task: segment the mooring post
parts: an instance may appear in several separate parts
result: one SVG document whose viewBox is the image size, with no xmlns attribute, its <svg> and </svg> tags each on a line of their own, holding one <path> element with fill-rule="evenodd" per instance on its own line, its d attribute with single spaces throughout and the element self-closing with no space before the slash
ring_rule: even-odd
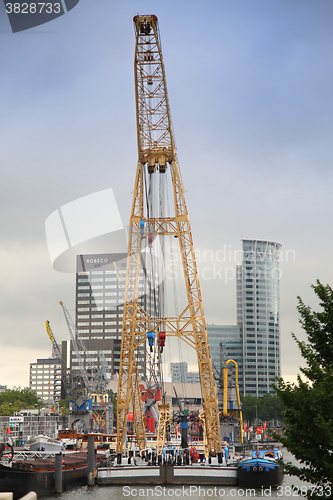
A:
<svg viewBox="0 0 333 500">
<path fill-rule="evenodd" d="M 61 493 L 62 491 L 62 453 L 56 453 L 55 458 L 55 493 Z"/>
<path fill-rule="evenodd" d="M 88 452 L 87 461 L 88 459 L 87 468 L 87 482 L 88 486 L 94 486 L 94 473 L 95 459 L 94 438 L 93 436 L 89 436 L 88 439 Z"/>
</svg>

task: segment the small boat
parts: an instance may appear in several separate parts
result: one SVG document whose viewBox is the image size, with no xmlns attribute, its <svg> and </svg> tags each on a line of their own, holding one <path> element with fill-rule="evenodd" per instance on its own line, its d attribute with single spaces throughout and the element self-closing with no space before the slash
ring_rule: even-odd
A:
<svg viewBox="0 0 333 500">
<path fill-rule="evenodd" d="M 116 445 L 117 433 L 109 434 L 100 432 L 96 432 L 85 434 L 80 433 L 73 429 L 63 429 L 58 431 L 58 437 L 61 442 L 65 445 L 67 450 L 73 449 L 80 449 L 84 450 L 88 448 L 88 438 L 92 436 L 94 437 L 95 448 L 98 449 L 111 450 L 109 451 L 115 453 L 116 449 Z"/>
<path fill-rule="evenodd" d="M 66 450 L 76 450 L 80 448 L 80 444 L 82 441 L 82 434 L 77 431 L 78 430 L 70 429 L 60 429 L 58 432 L 58 439 L 63 443 L 66 448 Z"/>
<path fill-rule="evenodd" d="M 238 465 L 238 485 L 246 487 L 280 486 L 283 480 L 284 473 L 283 468 L 281 451 L 273 446 L 264 446 L 260 447 L 257 445 L 256 449 L 252 449 L 251 457 L 241 460 Z"/>
<path fill-rule="evenodd" d="M 44 435 L 39 435 L 30 439 L 26 444 L 31 451 L 44 451 L 61 452 L 63 448 L 63 444 L 61 440 L 48 437 Z"/>
</svg>

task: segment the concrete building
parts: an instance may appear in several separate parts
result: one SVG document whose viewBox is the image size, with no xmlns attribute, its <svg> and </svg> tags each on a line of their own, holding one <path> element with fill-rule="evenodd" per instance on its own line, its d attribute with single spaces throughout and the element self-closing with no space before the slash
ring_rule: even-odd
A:
<svg viewBox="0 0 333 500">
<path fill-rule="evenodd" d="M 182 405 L 190 411 L 198 411 L 202 409 L 202 400 L 201 383 L 186 383 L 184 384 L 180 382 L 164 382 L 163 389 L 165 392 L 165 402 L 169 404 L 172 411 L 179 411 L 177 399 L 175 395 L 174 388 L 175 388 L 179 399 Z M 108 390 L 112 390 L 113 392 L 117 393 L 118 389 L 118 382 L 112 379 L 108 385 Z"/>
<path fill-rule="evenodd" d="M 185 384 L 190 383 L 200 383 L 200 378 L 199 371 L 195 372 L 188 372 L 188 366 L 187 362 L 171 362 L 171 378 L 172 382 L 177 382 Z"/>
<path fill-rule="evenodd" d="M 280 312 L 279 299 L 279 256 L 281 245 L 272 241 L 243 239 L 243 263 L 237 267 L 237 324 L 241 329 L 243 340 L 243 370 L 242 391 L 244 395 L 262 396 L 267 393 L 275 393 L 271 385 L 275 381 L 275 377 L 280 375 L 280 321 L 279 316 Z"/>
<path fill-rule="evenodd" d="M 36 391 L 37 397 L 44 401 L 46 403 L 51 405 L 54 404 L 61 399 L 61 388 L 62 384 L 61 379 L 61 364 L 59 359 L 53 358 L 49 358 L 45 359 L 37 359 L 37 363 L 30 363 L 30 372 L 29 385 L 30 389 Z"/>
</svg>

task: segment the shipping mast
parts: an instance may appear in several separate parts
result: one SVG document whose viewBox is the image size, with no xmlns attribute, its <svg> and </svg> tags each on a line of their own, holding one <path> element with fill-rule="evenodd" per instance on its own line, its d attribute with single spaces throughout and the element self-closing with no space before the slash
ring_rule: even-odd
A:
<svg viewBox="0 0 333 500">
<path fill-rule="evenodd" d="M 124 447 L 128 412 L 133 395 L 138 396 L 137 384 L 132 384 L 136 370 L 135 350 L 142 343 L 148 341 L 151 347 L 156 343 L 162 346 L 166 336 L 177 336 L 196 350 L 203 394 L 203 414 L 209 451 L 213 454 L 221 452 L 221 444 L 217 395 L 209 346 L 189 217 L 184 196 L 184 190 L 179 167 L 172 128 L 164 65 L 161 49 L 157 17 L 153 15 L 147 16 L 136 15 L 134 19 L 136 38 L 135 63 L 135 82 L 138 152 L 138 160 L 129 227 L 128 258 L 127 269 L 117 405 L 118 421 L 117 451 L 119 457 Z M 186 290 L 187 304 L 180 314 L 173 317 L 166 316 L 163 306 L 159 308 L 159 316 L 151 316 L 138 302 L 140 274 L 142 259 L 143 240 L 151 242 L 153 238 L 162 238 L 170 234 L 178 241 Z M 159 175 L 162 184 L 168 169 L 171 173 L 173 197 L 173 215 L 166 216 L 163 207 L 158 214 L 153 205 L 154 190 L 156 185 L 155 177 Z M 134 416 L 137 420 L 137 438 L 141 450 L 145 445 L 145 428 L 141 411 Z M 160 411 L 167 416 L 169 409 L 165 403 L 160 406 Z"/>
</svg>

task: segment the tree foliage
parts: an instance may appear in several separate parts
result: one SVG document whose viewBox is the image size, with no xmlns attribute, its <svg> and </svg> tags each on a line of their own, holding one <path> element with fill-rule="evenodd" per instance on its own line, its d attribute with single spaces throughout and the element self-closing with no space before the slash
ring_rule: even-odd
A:
<svg viewBox="0 0 333 500">
<path fill-rule="evenodd" d="M 255 422 L 256 418 L 261 421 L 282 420 L 282 413 L 280 401 L 277 396 L 273 395 L 267 393 L 261 397 L 256 397 L 251 395 L 247 395 L 243 398 L 242 405 L 242 409 L 243 417 L 244 421 L 248 421 L 250 425 Z"/>
<path fill-rule="evenodd" d="M 300 315 L 300 322 L 307 335 L 307 341 L 300 341 L 292 334 L 306 362 L 306 367 L 299 369 L 306 378 L 304 381 L 299 374 L 296 385 L 279 379 L 276 389 L 277 395 L 284 407 L 283 413 L 285 426 L 285 437 L 280 439 L 284 446 L 302 463 L 300 467 L 288 463 L 285 470 L 290 474 L 313 483 L 317 488 L 318 497 L 323 497 L 332 488 L 333 468 L 333 289 L 328 285 L 324 286 L 317 280 L 317 285 L 311 285 L 320 301 L 321 312 L 314 312 L 298 297 L 298 311 Z M 311 498 L 316 498 L 312 492 Z"/>
<path fill-rule="evenodd" d="M 62 414 L 60 415 L 67 416 L 69 413 L 69 402 L 70 400 L 68 395 L 65 399 L 60 399 L 59 402 L 59 412 Z"/>
<path fill-rule="evenodd" d="M 6 389 L 4 392 L 0 393 L 0 416 L 13 416 L 15 412 L 19 412 L 23 409 L 39 408 L 43 405 L 37 397 L 36 393 L 27 387 L 22 389 L 19 387 L 15 387 L 12 389 Z"/>
</svg>

